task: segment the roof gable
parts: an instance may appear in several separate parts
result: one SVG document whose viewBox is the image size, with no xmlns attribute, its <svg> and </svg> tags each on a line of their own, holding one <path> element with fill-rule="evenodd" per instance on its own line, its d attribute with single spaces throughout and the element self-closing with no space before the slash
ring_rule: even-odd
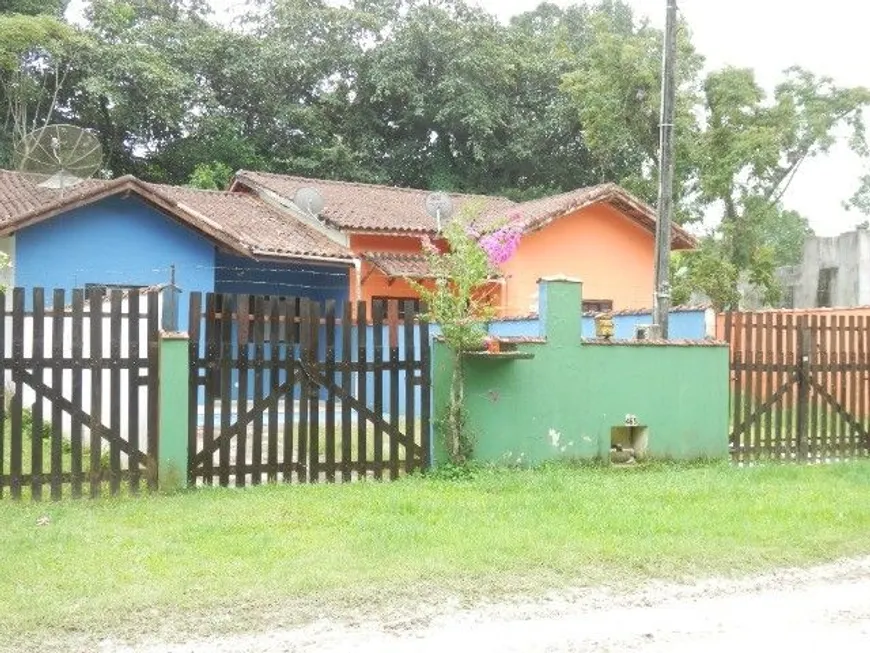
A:
<svg viewBox="0 0 870 653">
<path fill-rule="evenodd" d="M 424 202 L 431 191 L 360 183 L 313 179 L 295 176 L 241 170 L 237 173 L 230 189 L 236 191 L 247 188 L 257 192 L 267 191 L 292 204 L 296 191 L 305 186 L 315 187 L 323 196 L 326 204 L 320 218 L 338 231 L 407 234 L 437 232 L 436 222 L 426 213 Z M 526 232 L 544 228 L 554 220 L 597 203 L 605 203 L 654 234 L 657 219 L 655 210 L 617 185 L 609 183 L 580 189 L 519 204 L 500 196 L 449 194 L 454 201 L 456 211 L 476 204 L 481 212 L 480 220 L 485 223 L 505 218 L 512 214 L 520 215 Z M 674 224 L 672 245 L 679 250 L 697 247 L 696 239 L 680 227 Z"/>
<path fill-rule="evenodd" d="M 281 211 L 270 206 L 255 196 L 221 191 L 212 191 L 147 183 L 130 176 L 109 180 L 86 180 L 63 193 L 40 188 L 23 174 L 0 170 L 0 235 L 6 235 L 78 207 L 92 204 L 108 197 L 126 193 L 132 193 L 227 250 L 248 257 L 330 258 L 350 261 L 354 257 L 350 251 Z"/>
<path fill-rule="evenodd" d="M 603 203 L 610 206 L 654 235 L 656 231 L 657 217 L 654 209 L 615 184 L 602 184 L 523 203 L 517 206 L 515 210 L 521 217 L 525 232 L 543 229 L 553 221 L 572 214 L 595 204 Z M 672 224 L 672 247 L 676 249 L 691 249 L 697 246 L 697 240 L 680 226 Z"/>
</svg>

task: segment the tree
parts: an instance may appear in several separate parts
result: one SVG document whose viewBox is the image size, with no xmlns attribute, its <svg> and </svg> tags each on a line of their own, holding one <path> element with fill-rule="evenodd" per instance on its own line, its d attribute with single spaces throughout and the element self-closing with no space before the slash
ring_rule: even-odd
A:
<svg viewBox="0 0 870 653">
<path fill-rule="evenodd" d="M 773 271 L 777 266 L 794 264 L 800 260 L 804 239 L 809 230 L 805 217 L 783 208 L 781 199 L 795 175 L 805 161 L 829 151 L 841 126 L 850 129 L 849 144 L 859 155 L 866 156 L 868 152 L 864 131 L 863 111 L 870 101 L 870 92 L 862 88 L 839 88 L 828 78 L 818 77 L 797 67 L 789 70 L 769 102 L 750 70 L 727 68 L 709 75 L 705 83 L 705 103 L 707 127 L 699 138 L 699 157 L 700 200 L 705 207 L 712 207 L 721 212 L 722 255 L 739 270 L 747 270 L 753 282 L 764 290 L 768 301 L 775 301 L 779 292 Z"/>
<path fill-rule="evenodd" d="M 213 162 L 208 164 L 202 163 L 196 165 L 190 177 L 188 184 L 190 187 L 208 190 L 225 190 L 233 176 L 233 169 L 221 162 Z"/>
<path fill-rule="evenodd" d="M 37 15 L 45 15 L 60 19 L 62 19 L 70 0 L 0 0 L 0 14 L 18 14 L 34 16 Z"/>
<path fill-rule="evenodd" d="M 691 290 L 706 292 L 720 307 L 734 304 L 738 277 L 745 271 L 771 302 L 778 296 L 775 268 L 798 262 L 809 227 L 805 218 L 783 207 L 781 198 L 804 161 L 828 152 L 841 128 L 849 129 L 848 143 L 862 157 L 868 154 L 862 113 L 870 100 L 867 89 L 838 87 L 830 80 L 797 68 L 789 69 L 770 99 L 758 85 L 751 70 L 728 68 L 712 72 L 701 82 L 699 56 L 693 51 L 685 25 L 680 32 L 676 130 L 677 140 L 677 221 L 685 223 L 716 215 L 722 219 L 698 253 L 680 256 L 682 275 L 675 283 L 680 296 Z M 635 25 L 627 9 L 618 3 L 606 3 L 590 16 L 589 45 L 576 70 L 563 78 L 563 89 L 573 100 L 583 126 L 586 145 L 601 178 L 617 181 L 651 203 L 656 199 L 661 33 L 642 23 Z"/>
<path fill-rule="evenodd" d="M 417 290 L 428 308 L 426 318 L 439 325 L 444 342 L 454 355 L 450 396 L 445 416 L 438 416 L 439 427 L 445 438 L 446 449 L 452 464 L 461 465 L 469 461 L 472 451 L 472 441 L 467 427 L 464 394 L 464 353 L 481 348 L 487 336 L 486 321 L 494 315 L 494 311 L 484 290 L 485 286 L 498 272 L 498 268 L 513 256 L 519 244 L 522 231 L 515 218 L 505 221 L 498 221 L 479 231 L 477 227 L 479 212 L 476 207 L 465 207 L 459 216 L 446 225 L 443 235 L 445 247 L 439 247 L 428 238 L 423 241 L 423 248 L 434 282 L 431 288 L 412 279 L 407 279 Z"/>
<path fill-rule="evenodd" d="M 3 129 L 0 135 L 0 156 L 4 165 L 8 165 L 14 144 L 22 139 L 27 133 L 52 121 L 62 110 L 63 95 L 73 64 L 87 46 L 87 40 L 74 28 L 50 16 L 42 15 L 8 14 L 0 14 L 0 100 L 3 110 Z"/>
<path fill-rule="evenodd" d="M 661 62 L 662 32 L 643 22 L 636 22 L 629 7 L 620 2 L 605 2 L 589 15 L 587 43 L 578 59 L 575 69 L 563 76 L 562 89 L 572 101 L 581 123 L 586 146 L 589 150 L 597 182 L 615 181 L 648 202 L 655 204 L 657 189 L 657 172 L 661 94 Z M 703 61 L 689 41 L 688 31 L 684 24 L 679 31 L 676 75 L 678 90 L 675 111 L 677 141 L 675 159 L 677 163 L 675 179 L 677 220 L 682 223 L 700 219 L 699 207 L 692 201 L 696 181 L 694 138 L 699 129 L 696 116 L 699 94 L 698 75 Z"/>
<path fill-rule="evenodd" d="M 103 145 L 107 167 L 114 175 L 147 171 L 146 160 L 196 126 L 200 110 L 206 105 L 209 88 L 198 83 L 196 71 L 190 64 L 195 61 L 203 36 L 212 30 L 204 18 L 205 7 L 203 2 L 186 3 L 175 0 L 94 0 L 86 15 L 93 44 L 82 61 L 75 90 L 67 99 L 70 112 L 78 123 L 96 130 Z"/>
</svg>

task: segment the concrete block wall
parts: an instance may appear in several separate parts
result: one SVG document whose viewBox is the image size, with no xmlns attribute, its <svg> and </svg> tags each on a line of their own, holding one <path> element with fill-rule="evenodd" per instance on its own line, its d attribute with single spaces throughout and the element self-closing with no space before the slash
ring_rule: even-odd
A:
<svg viewBox="0 0 870 653">
<path fill-rule="evenodd" d="M 530 360 L 480 356 L 464 359 L 467 407 L 477 461 L 506 464 L 536 464 L 561 458 L 608 459 L 612 441 L 624 436 L 626 428 L 645 439 L 645 456 L 667 459 L 725 458 L 728 454 L 729 362 L 727 345 L 712 340 L 647 342 L 580 340 L 575 320 L 583 296 L 580 282 L 544 280 L 540 285 L 542 313 L 538 338 L 516 343 L 517 352 L 534 356 Z M 433 416 L 436 420 L 447 408 L 453 356 L 442 342 L 435 342 L 433 353 Z M 433 438 L 436 462 L 445 461 L 443 433 L 436 430 Z"/>
</svg>

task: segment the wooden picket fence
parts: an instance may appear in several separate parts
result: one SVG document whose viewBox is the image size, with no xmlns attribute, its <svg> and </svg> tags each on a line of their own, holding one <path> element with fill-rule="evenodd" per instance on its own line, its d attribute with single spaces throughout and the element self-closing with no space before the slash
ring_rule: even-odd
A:
<svg viewBox="0 0 870 653">
<path fill-rule="evenodd" d="M 724 323 L 725 338 L 731 344 L 731 450 L 736 461 L 749 461 L 761 458 L 788 461 L 819 461 L 851 459 L 870 455 L 870 317 L 863 315 L 836 315 L 797 313 L 782 311 L 726 313 Z"/>
<path fill-rule="evenodd" d="M 370 323 L 365 302 L 343 304 L 338 315 L 336 302 L 321 304 L 304 299 L 192 293 L 190 300 L 190 362 L 189 482 L 240 486 L 279 481 L 287 482 L 348 481 L 364 477 L 392 479 L 429 466 L 430 378 L 429 325 L 416 319 L 410 302 L 401 315 L 397 301 L 374 304 Z"/>
<path fill-rule="evenodd" d="M 7 310 L 6 298 L 0 293 L 0 406 L 0 499 L 7 492 L 14 500 L 26 495 L 39 501 L 46 487 L 52 499 L 81 496 L 86 491 L 93 498 L 106 491 L 116 495 L 124 489 L 132 493 L 155 487 L 158 432 L 157 373 L 158 298 L 156 292 L 130 295 L 115 289 L 106 296 L 101 289 L 71 291 L 53 290 L 48 301 L 44 288 L 33 288 L 31 305 L 27 308 L 25 289 L 13 289 L 11 310 Z"/>
</svg>

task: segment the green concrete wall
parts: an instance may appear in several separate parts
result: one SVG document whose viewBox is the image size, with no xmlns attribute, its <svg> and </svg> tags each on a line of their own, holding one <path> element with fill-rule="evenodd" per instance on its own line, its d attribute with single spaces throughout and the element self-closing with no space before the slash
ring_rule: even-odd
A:
<svg viewBox="0 0 870 653">
<path fill-rule="evenodd" d="M 544 280 L 540 287 L 541 324 L 546 343 L 519 343 L 518 351 L 535 354 L 532 360 L 464 359 L 470 431 L 474 438 L 475 461 L 533 465 L 560 458 L 609 459 L 612 427 L 624 427 L 627 415 L 636 416 L 638 427 L 632 431 L 638 435 L 645 433 L 649 458 L 676 459 L 722 458 L 728 455 L 729 362 L 727 345 L 715 343 L 600 343 L 578 340 L 576 320 L 581 300 L 580 282 Z M 436 342 L 433 352 L 434 415 L 436 419 L 445 413 L 454 356 L 443 343 Z M 444 462 L 443 437 L 436 421 L 435 461 Z"/>
<path fill-rule="evenodd" d="M 159 430 L 158 486 L 162 491 L 171 491 L 187 486 L 188 448 L 188 430 L 189 354 L 187 333 L 161 333 L 159 344 Z"/>
</svg>

